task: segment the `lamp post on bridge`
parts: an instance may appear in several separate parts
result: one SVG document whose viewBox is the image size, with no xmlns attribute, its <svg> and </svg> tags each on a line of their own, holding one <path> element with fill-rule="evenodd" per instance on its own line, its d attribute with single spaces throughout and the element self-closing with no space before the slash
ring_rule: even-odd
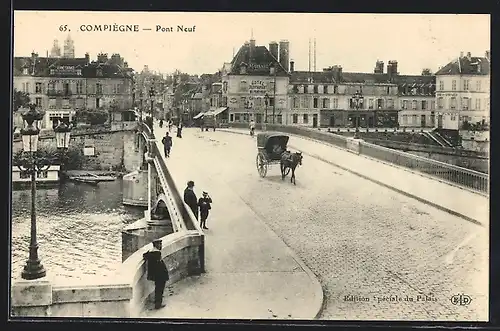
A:
<svg viewBox="0 0 500 331">
<path fill-rule="evenodd" d="M 151 104 L 150 114 L 151 120 L 151 132 L 153 138 L 154 136 L 154 98 L 156 94 L 153 86 L 151 86 L 149 93 Z"/>
<path fill-rule="evenodd" d="M 265 93 L 264 99 L 265 107 L 265 113 L 263 125 L 263 130 L 265 131 L 267 128 L 266 123 L 267 125 L 267 113 L 269 102 L 269 97 L 268 93 Z"/>
<path fill-rule="evenodd" d="M 364 98 L 362 94 L 357 90 L 355 94 L 353 96 L 354 105 L 356 110 L 356 113 L 360 108 L 360 106 L 363 102 Z M 357 113 L 355 117 L 355 131 L 354 138 L 357 139 L 359 138 L 359 118 Z"/>
</svg>

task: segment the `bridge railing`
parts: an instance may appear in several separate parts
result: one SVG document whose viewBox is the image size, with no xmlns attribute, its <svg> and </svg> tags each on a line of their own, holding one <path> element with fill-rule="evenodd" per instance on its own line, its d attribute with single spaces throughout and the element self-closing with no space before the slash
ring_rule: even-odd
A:
<svg viewBox="0 0 500 331">
<path fill-rule="evenodd" d="M 489 178 L 488 174 L 434 160 L 427 158 L 361 141 L 359 142 L 359 154 L 420 172 L 430 177 L 445 181 L 458 186 L 466 188 L 481 194 L 487 195 L 489 191 Z M 285 133 L 293 134 L 329 143 L 343 149 L 348 149 L 347 145 L 350 138 L 330 132 L 305 127 L 273 124 L 266 124 L 267 131 L 277 131 Z M 230 123 L 231 127 L 248 129 L 248 123 Z M 257 129 L 261 129 L 261 125 L 257 124 Z"/>
<path fill-rule="evenodd" d="M 202 231 L 191 209 L 184 203 L 182 195 L 165 163 L 164 159 L 161 156 L 161 152 L 156 143 L 154 144 L 150 144 L 152 149 L 152 153 L 155 157 L 155 165 L 157 166 L 160 179 L 164 180 L 167 187 L 163 187 L 165 193 L 176 207 L 173 212 L 176 213 L 174 218 L 178 221 L 183 223 L 178 225 L 178 227 L 187 230 L 195 230 L 202 233 Z M 143 134 L 146 139 L 154 139 L 154 138 L 148 125 L 143 122 L 141 126 Z M 169 188 L 175 190 L 176 194 L 169 194 Z"/>
</svg>

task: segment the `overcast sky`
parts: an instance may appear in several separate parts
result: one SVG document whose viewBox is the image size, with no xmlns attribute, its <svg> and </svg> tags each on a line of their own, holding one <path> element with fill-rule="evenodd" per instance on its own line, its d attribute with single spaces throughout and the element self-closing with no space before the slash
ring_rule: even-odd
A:
<svg viewBox="0 0 500 331">
<path fill-rule="evenodd" d="M 75 43 L 76 57 L 83 57 L 87 51 L 93 60 L 99 52 L 118 53 L 124 57 L 131 67 L 140 72 L 145 64 L 151 68 L 168 74 L 176 69 L 193 74 L 212 73 L 221 68 L 224 62 L 230 62 L 233 55 L 245 41 L 250 39 L 252 29 L 257 45 L 268 45 L 270 41 L 286 39 L 290 42 L 290 56 L 295 62 L 295 70 L 308 70 L 309 38 L 316 38 L 316 67 L 318 71 L 327 66 L 338 64 L 342 66 L 344 71 L 363 72 L 372 72 L 377 58 L 386 63 L 390 60 L 398 60 L 398 70 L 403 74 L 420 74 L 422 68 L 428 67 L 434 72 L 451 60 L 459 56 L 460 52 L 471 52 L 473 56 L 484 56 L 484 52 L 490 49 L 490 15 L 484 15 L 349 14 L 225 13 L 69 12 L 53 12 L 15 11 L 14 16 L 14 56 L 29 56 L 33 50 L 43 57 L 52 48 L 53 40 L 58 38 L 61 49 L 68 32 L 60 32 L 59 27 L 66 24 Z M 79 27 L 83 25 L 103 24 L 138 24 L 141 32 L 82 32 Z M 156 25 L 177 28 L 178 24 L 187 27 L 196 26 L 195 32 L 155 32 Z M 141 31 L 150 27 L 153 31 Z"/>
</svg>

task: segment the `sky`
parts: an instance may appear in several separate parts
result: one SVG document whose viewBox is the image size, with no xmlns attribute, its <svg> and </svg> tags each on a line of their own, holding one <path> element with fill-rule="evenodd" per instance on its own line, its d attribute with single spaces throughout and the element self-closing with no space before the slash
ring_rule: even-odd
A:
<svg viewBox="0 0 500 331">
<path fill-rule="evenodd" d="M 111 54 L 118 53 L 137 71 L 141 71 L 146 64 L 150 69 L 165 73 L 171 73 L 177 69 L 192 74 L 213 73 L 222 68 L 223 62 L 229 62 L 244 42 L 251 38 L 252 32 L 257 45 L 267 45 L 272 41 L 288 40 L 290 44 L 290 59 L 295 61 L 295 70 L 309 70 L 309 39 L 312 50 L 316 38 L 316 71 L 334 65 L 341 65 L 345 72 L 373 72 L 376 60 L 384 61 L 385 65 L 391 60 L 398 60 L 398 71 L 402 74 L 420 74 L 423 68 L 429 68 L 434 72 L 459 56 L 461 52 L 471 52 L 473 56 L 484 56 L 486 50 L 490 50 L 490 15 L 440 14 L 319 14 L 297 13 L 256 13 L 104 12 L 14 11 L 14 56 L 29 56 L 33 50 L 43 57 L 52 47 L 54 39 L 58 39 L 62 51 L 64 40 L 69 34 L 74 41 L 76 57 L 83 57 L 87 51 L 94 60 L 99 52 Z M 80 25 L 105 25 L 122 24 L 139 25 L 140 32 L 81 31 Z M 179 25 L 191 28 L 195 27 L 193 32 L 168 32 L 156 31 L 157 26 L 176 29 Z M 314 70 L 314 52 L 311 50 L 311 65 Z M 69 31 L 59 31 L 64 24 Z"/>
</svg>

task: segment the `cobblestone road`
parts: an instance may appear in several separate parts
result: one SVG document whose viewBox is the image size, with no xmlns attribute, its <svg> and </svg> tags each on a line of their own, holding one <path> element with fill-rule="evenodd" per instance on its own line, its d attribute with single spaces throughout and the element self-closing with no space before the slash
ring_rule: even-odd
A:
<svg viewBox="0 0 500 331">
<path fill-rule="evenodd" d="M 171 157 L 183 157 L 187 168 L 193 163 L 193 173 L 202 168 L 205 176 L 211 177 L 212 182 L 226 183 L 296 252 L 318 277 L 324 290 L 326 304 L 320 319 L 463 320 L 486 320 L 488 309 L 488 234 L 487 230 L 349 173 L 316 159 L 305 157 L 302 166 L 297 169 L 297 185 L 293 186 L 288 180 L 281 181 L 279 165 L 270 168 L 266 178 L 260 178 L 255 167 L 256 141 L 248 136 L 219 132 L 201 132 L 195 129 L 184 129 L 184 139 L 175 138 Z M 461 293 L 469 295 L 473 301 L 467 306 L 456 306 L 451 303 L 451 297 Z M 210 224 L 217 226 L 215 218 Z"/>
</svg>

